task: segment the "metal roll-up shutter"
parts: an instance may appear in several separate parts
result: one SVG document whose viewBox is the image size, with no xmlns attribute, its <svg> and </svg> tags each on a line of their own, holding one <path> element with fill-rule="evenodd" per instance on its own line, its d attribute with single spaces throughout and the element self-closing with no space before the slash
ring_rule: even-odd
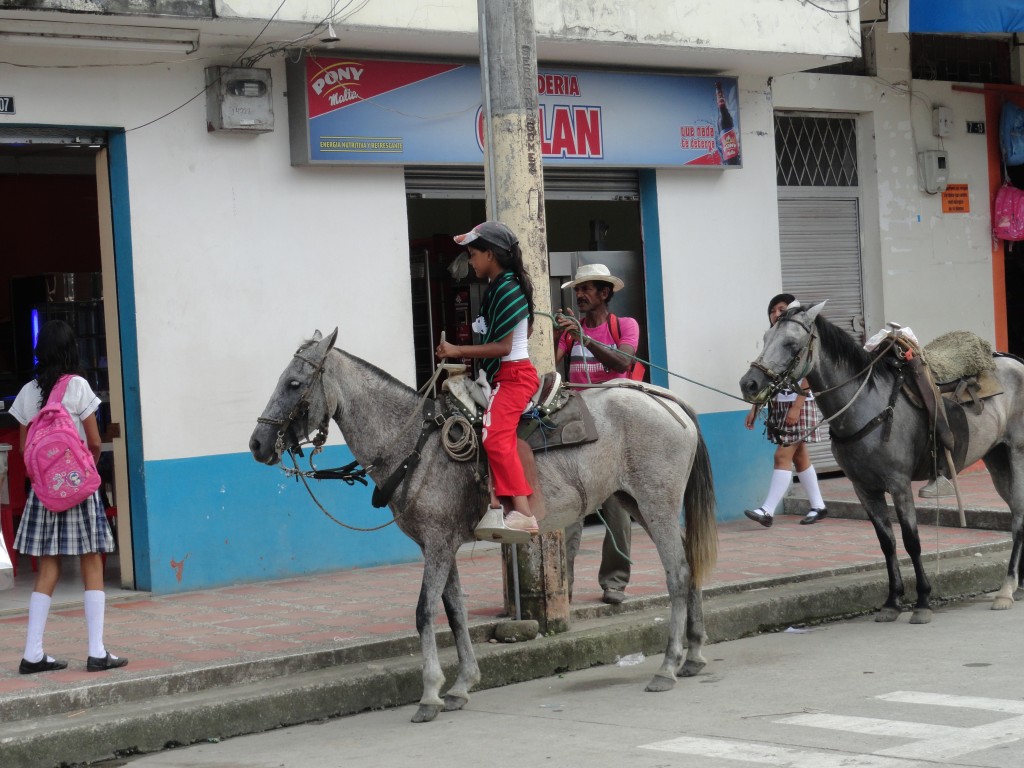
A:
<svg viewBox="0 0 1024 768">
<path fill-rule="evenodd" d="M 779 222 L 783 288 L 807 305 L 828 299 L 823 315 L 850 334 L 858 343 L 863 343 L 863 302 L 858 198 L 817 198 L 779 199 Z M 808 443 L 811 459 L 818 471 L 831 471 L 839 469 L 831 453 L 830 442 Z"/>
<path fill-rule="evenodd" d="M 639 200 L 639 180 L 636 170 L 600 169 L 574 169 L 548 168 L 544 170 L 545 199 L 561 200 Z M 484 199 L 484 168 L 421 167 L 405 169 L 407 196 L 421 198 Z"/>
</svg>

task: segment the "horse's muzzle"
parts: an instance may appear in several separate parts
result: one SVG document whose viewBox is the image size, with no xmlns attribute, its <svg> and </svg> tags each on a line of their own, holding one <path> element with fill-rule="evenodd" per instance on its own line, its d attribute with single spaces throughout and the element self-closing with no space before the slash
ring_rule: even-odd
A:
<svg viewBox="0 0 1024 768">
<path fill-rule="evenodd" d="M 276 451 L 275 447 L 276 443 L 276 435 L 270 431 L 258 427 L 254 432 L 249 442 L 249 448 L 254 458 L 257 462 L 271 466 L 275 465 L 281 461 L 281 457 Z"/>
<path fill-rule="evenodd" d="M 764 403 L 769 397 L 771 389 L 771 383 L 762 371 L 752 366 L 745 375 L 741 378 L 739 383 L 740 391 L 744 399 L 748 402 L 759 405 Z"/>
</svg>

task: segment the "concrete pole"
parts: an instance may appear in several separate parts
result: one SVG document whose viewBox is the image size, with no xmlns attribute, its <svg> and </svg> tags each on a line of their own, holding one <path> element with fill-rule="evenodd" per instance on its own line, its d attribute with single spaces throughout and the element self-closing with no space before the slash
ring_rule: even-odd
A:
<svg viewBox="0 0 1024 768">
<path fill-rule="evenodd" d="M 539 313 L 551 313 L 538 105 L 536 49 L 533 0 L 478 0 L 485 143 L 485 177 L 488 219 L 502 221 L 518 235 L 527 272 L 534 286 L 536 317 L 530 342 L 530 357 L 540 373 L 554 369 L 553 330 L 550 319 Z M 557 531 L 517 547 L 504 547 L 506 605 L 513 617 L 538 620 L 542 633 L 568 630 L 569 618 L 563 531 Z M 516 587 L 520 603 L 516 611 Z"/>
</svg>

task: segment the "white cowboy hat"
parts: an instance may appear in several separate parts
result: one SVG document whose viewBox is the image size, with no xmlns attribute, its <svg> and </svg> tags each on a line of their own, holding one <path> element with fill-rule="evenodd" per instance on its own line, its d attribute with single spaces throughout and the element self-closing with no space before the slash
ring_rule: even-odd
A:
<svg viewBox="0 0 1024 768">
<path fill-rule="evenodd" d="M 591 264 L 589 265 L 580 265 L 573 280 L 562 284 L 562 289 L 573 287 L 580 283 L 591 281 L 601 281 L 611 284 L 613 288 L 613 292 L 617 292 L 624 287 L 623 281 L 619 278 L 612 275 L 607 266 L 600 264 Z"/>
</svg>

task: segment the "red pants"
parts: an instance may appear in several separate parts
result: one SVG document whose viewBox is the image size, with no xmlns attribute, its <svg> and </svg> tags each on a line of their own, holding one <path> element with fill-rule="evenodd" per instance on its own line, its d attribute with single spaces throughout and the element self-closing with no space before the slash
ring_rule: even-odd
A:
<svg viewBox="0 0 1024 768">
<path fill-rule="evenodd" d="M 483 446 L 488 456 L 492 481 L 496 496 L 528 496 L 532 494 L 532 489 L 526 479 L 518 453 L 516 431 L 522 413 L 540 383 L 537 372 L 529 360 L 502 362 L 493 383 L 494 389 L 483 419 Z"/>
</svg>

